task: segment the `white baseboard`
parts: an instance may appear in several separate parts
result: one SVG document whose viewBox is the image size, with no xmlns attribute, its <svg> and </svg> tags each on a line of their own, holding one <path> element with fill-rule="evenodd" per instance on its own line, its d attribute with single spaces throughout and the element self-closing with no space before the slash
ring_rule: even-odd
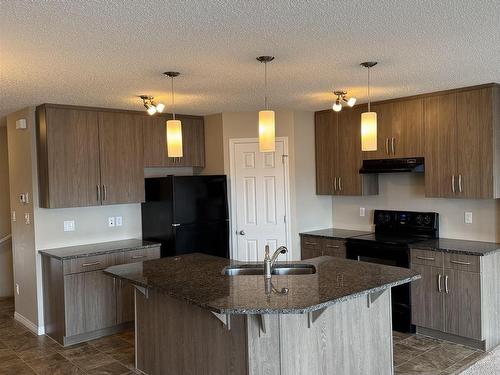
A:
<svg viewBox="0 0 500 375">
<path fill-rule="evenodd" d="M 38 335 L 44 335 L 45 331 L 43 326 L 38 326 L 22 315 L 17 312 L 14 312 L 14 319 L 18 322 L 22 324 L 29 329 L 29 330 Z"/>
</svg>

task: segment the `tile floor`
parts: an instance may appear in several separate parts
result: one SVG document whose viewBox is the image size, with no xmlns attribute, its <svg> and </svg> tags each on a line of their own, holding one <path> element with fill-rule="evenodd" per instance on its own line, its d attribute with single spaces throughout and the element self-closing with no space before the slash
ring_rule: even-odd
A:
<svg viewBox="0 0 500 375">
<path fill-rule="evenodd" d="M 0 374 L 26 375 L 24 374 L 63 375 L 69 374 L 110 375 L 134 374 L 134 333 L 130 331 L 70 347 L 64 348 L 46 336 L 36 336 L 13 319 L 14 308 L 12 299 L 0 299 Z M 455 375 L 471 365 L 485 355 L 481 352 L 459 345 L 423 337 L 394 332 L 394 347 L 395 375 Z"/>
<path fill-rule="evenodd" d="M 421 336 L 400 333 L 394 331 L 394 351 L 395 375 L 457 375 L 483 357 L 485 353 L 465 346 Z"/>
</svg>

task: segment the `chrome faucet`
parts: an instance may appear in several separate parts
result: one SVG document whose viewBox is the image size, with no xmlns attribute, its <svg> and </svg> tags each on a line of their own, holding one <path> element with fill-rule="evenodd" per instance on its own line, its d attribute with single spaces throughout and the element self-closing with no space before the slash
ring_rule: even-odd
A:
<svg viewBox="0 0 500 375">
<path fill-rule="evenodd" d="M 270 279 L 272 275 L 272 270 L 276 261 L 278 256 L 281 254 L 285 254 L 289 251 L 288 250 L 285 246 L 281 246 L 276 250 L 272 256 L 271 258 L 270 255 L 270 250 L 268 245 L 266 245 L 265 248 L 264 269 L 264 275 L 266 279 Z"/>
</svg>

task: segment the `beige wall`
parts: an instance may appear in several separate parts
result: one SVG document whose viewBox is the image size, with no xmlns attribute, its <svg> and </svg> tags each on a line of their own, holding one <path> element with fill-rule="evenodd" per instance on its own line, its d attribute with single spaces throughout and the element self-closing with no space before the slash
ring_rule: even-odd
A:
<svg viewBox="0 0 500 375">
<path fill-rule="evenodd" d="M 378 196 L 370 197 L 333 197 L 333 221 L 335 227 L 366 230 L 372 228 L 373 218 L 373 209 L 385 209 L 427 211 L 434 211 L 440 213 L 440 237 L 488 241 L 500 241 L 500 200 L 481 200 L 437 199 L 425 198 L 425 178 L 423 174 L 401 173 L 403 174 L 380 174 L 379 179 L 380 192 Z M 464 224 L 464 211 L 471 211 L 473 215 L 473 224 Z M 359 217 L 359 207 L 366 207 L 366 217 Z"/>
<path fill-rule="evenodd" d="M 3 126 L 0 126 L 0 240 L 11 233 L 10 216 L 9 176 L 8 165 L 7 132 L 7 128 Z M 0 243 L 0 297 L 7 297 L 13 295 L 13 274 L 12 245 L 11 240 L 7 240 L 6 242 Z"/>
<path fill-rule="evenodd" d="M 290 186 L 290 203 L 292 246 L 292 258 L 299 258 L 299 232 L 332 226 L 331 197 L 316 196 L 315 191 L 314 122 L 314 114 L 310 112 L 276 111 L 276 137 L 288 137 L 288 155 Z M 224 173 L 228 175 L 230 185 L 229 140 L 236 138 L 258 138 L 258 112 L 239 112 L 237 113 L 224 113 L 217 115 L 206 116 L 205 121 L 209 124 L 205 132 L 206 144 L 217 146 L 211 148 L 218 157 L 210 156 L 207 160 L 207 169 L 213 173 Z M 221 146 L 223 154 L 223 159 L 221 159 Z M 220 130 L 222 127 L 222 139 Z"/>
<path fill-rule="evenodd" d="M 224 174 L 224 152 L 223 127 L 222 114 L 216 114 L 212 115 L 204 116 L 205 134 L 205 151 L 206 167 L 200 172 L 205 175 Z"/>
<path fill-rule="evenodd" d="M 7 116 L 10 194 L 10 207 L 16 214 L 16 221 L 11 223 L 12 229 L 12 238 L 14 273 L 14 282 L 19 285 L 19 295 L 15 294 L 15 311 L 34 325 L 38 327 L 37 294 L 36 261 L 35 238 L 33 220 L 33 209 L 32 198 L 29 204 L 21 204 L 17 198 L 18 194 L 27 193 L 33 198 L 33 168 L 31 156 L 32 143 L 31 134 L 35 125 L 33 108 L 19 111 Z M 28 130 L 15 130 L 15 121 L 22 118 L 27 119 Z M 30 216 L 30 222 L 26 224 L 24 218 L 25 213 Z"/>
</svg>

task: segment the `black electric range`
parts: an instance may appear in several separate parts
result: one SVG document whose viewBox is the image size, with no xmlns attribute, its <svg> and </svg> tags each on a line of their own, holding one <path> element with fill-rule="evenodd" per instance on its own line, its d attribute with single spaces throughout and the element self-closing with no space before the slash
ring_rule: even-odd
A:
<svg viewBox="0 0 500 375">
<path fill-rule="evenodd" d="M 348 238 L 346 242 L 347 258 L 362 261 L 407 268 L 410 268 L 410 245 L 418 242 L 439 237 L 439 213 L 429 212 L 374 210 L 375 233 Z M 403 332 L 414 332 L 415 328 L 411 323 L 411 294 L 410 283 L 392 288 L 393 329 Z"/>
</svg>

